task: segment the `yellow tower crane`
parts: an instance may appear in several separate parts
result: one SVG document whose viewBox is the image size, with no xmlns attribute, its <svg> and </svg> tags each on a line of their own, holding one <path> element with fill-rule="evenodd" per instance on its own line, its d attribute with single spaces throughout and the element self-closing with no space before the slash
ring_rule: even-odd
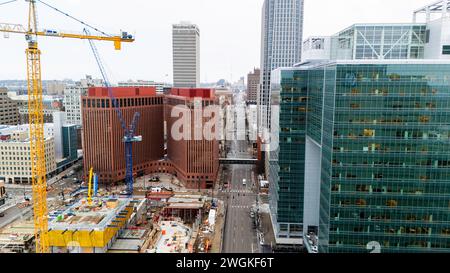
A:
<svg viewBox="0 0 450 273">
<path fill-rule="evenodd" d="M 121 35 L 111 35 L 101 32 L 103 35 L 92 35 L 69 33 L 62 33 L 52 30 L 47 29 L 43 30 L 38 29 L 36 3 L 39 2 L 83 24 L 88 27 L 98 30 L 80 21 L 40 0 L 24 0 L 29 2 L 28 25 L 28 29 L 19 24 L 0 23 L 0 32 L 24 34 L 28 45 L 26 50 L 27 62 L 28 98 L 30 133 L 30 153 L 32 176 L 34 223 L 36 246 L 36 253 L 49 253 L 47 197 L 46 165 L 45 154 L 44 129 L 41 68 L 40 59 L 40 53 L 37 40 L 38 36 L 81 39 L 92 40 L 109 41 L 114 42 L 115 50 L 121 50 L 121 42 L 134 42 L 134 38 L 126 32 L 122 32 Z"/>
</svg>

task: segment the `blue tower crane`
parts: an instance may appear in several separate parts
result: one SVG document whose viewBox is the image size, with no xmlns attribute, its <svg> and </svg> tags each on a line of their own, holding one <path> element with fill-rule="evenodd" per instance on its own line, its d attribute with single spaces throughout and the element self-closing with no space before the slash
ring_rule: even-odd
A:
<svg viewBox="0 0 450 273">
<path fill-rule="evenodd" d="M 126 170 L 126 175 L 125 179 L 127 186 L 127 195 L 132 196 L 133 194 L 133 186 L 134 182 L 133 173 L 133 154 L 132 149 L 133 143 L 142 141 L 142 136 L 136 136 L 135 133 L 137 124 L 140 117 L 140 112 L 135 112 L 132 122 L 129 127 L 127 126 L 122 114 L 120 107 L 116 98 L 114 97 L 109 79 L 96 46 L 93 40 L 89 40 L 89 43 L 101 73 L 103 79 L 108 91 L 108 94 L 112 102 L 112 106 L 113 106 L 121 124 L 121 126 L 124 131 L 124 136 L 123 141 L 125 144 Z M 90 31 L 85 28 L 83 32 L 90 36 Z"/>
</svg>

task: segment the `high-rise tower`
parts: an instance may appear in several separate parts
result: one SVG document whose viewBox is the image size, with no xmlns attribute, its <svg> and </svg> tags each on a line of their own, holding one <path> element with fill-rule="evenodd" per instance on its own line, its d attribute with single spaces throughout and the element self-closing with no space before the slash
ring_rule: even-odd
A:
<svg viewBox="0 0 450 273">
<path fill-rule="evenodd" d="M 269 107 L 270 103 L 270 85 L 271 71 L 280 67 L 289 67 L 301 61 L 304 5 L 303 0 L 265 0 L 262 11 L 262 26 L 261 49 L 261 66 L 260 89 L 257 96 L 258 110 L 258 126 L 260 135 L 264 128 L 270 128 L 270 111 Z"/>
<path fill-rule="evenodd" d="M 197 25 L 185 22 L 173 25 L 173 73 L 174 87 L 181 88 L 195 88 L 199 86 L 200 78 L 200 31 Z"/>
</svg>

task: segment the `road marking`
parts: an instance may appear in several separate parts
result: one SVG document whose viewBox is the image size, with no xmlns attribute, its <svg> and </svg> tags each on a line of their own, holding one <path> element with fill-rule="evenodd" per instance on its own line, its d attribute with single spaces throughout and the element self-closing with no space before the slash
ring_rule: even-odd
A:
<svg viewBox="0 0 450 273">
<path fill-rule="evenodd" d="M 228 192 L 233 193 L 246 193 L 250 194 L 254 193 L 253 191 L 249 190 L 239 190 L 233 189 Z"/>
<path fill-rule="evenodd" d="M 249 206 L 235 205 L 233 206 L 232 204 L 231 208 L 240 209 L 248 209 L 251 207 Z"/>
</svg>

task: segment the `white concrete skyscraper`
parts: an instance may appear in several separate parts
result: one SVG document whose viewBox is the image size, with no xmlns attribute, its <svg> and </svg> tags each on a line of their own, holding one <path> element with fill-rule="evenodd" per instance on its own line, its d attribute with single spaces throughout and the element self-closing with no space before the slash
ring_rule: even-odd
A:
<svg viewBox="0 0 450 273">
<path fill-rule="evenodd" d="M 270 81 L 271 71 L 280 67 L 289 67 L 301 61 L 302 44 L 304 0 L 265 0 L 263 5 L 262 14 L 261 60 L 261 75 L 260 79 L 261 83 L 257 98 L 258 108 L 258 126 L 260 134 L 264 128 L 270 128 L 270 110 L 268 107 L 270 104 Z"/>
<path fill-rule="evenodd" d="M 197 88 L 200 83 L 200 32 L 198 26 L 187 22 L 180 22 L 182 23 L 173 25 L 173 73 L 174 87 Z"/>
</svg>

